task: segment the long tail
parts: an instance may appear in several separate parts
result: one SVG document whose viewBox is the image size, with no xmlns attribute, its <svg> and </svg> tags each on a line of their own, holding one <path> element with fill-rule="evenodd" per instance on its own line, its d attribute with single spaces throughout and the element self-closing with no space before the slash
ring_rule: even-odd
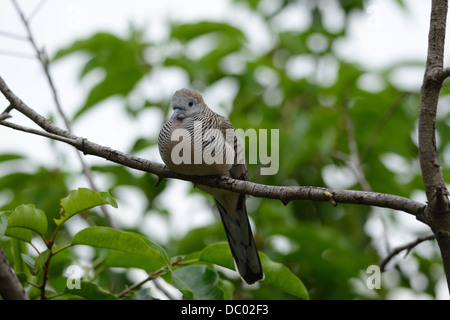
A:
<svg viewBox="0 0 450 320">
<path fill-rule="evenodd" d="M 251 284 L 264 279 L 264 275 L 256 246 L 254 241 L 245 206 L 245 195 L 239 194 L 235 213 L 228 213 L 222 204 L 216 199 L 216 204 L 219 210 L 220 214 L 225 230 L 233 257 L 238 271 L 240 275 L 246 283 Z"/>
</svg>

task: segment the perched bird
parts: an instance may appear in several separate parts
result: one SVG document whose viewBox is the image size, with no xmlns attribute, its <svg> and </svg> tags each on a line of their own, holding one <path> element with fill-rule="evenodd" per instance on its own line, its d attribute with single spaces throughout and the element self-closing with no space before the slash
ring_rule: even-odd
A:
<svg viewBox="0 0 450 320">
<path fill-rule="evenodd" d="M 202 97 L 198 92 L 188 89 L 182 89 L 175 92 L 171 104 L 173 111 L 172 115 L 163 126 L 159 134 L 158 145 L 160 154 L 167 167 L 176 172 L 187 175 L 227 175 L 235 179 L 248 180 L 248 171 L 241 142 L 235 133 L 233 126 L 227 119 L 211 110 L 205 103 Z M 245 202 L 245 195 L 198 184 L 198 188 L 214 196 L 224 227 L 237 270 L 245 282 L 252 284 L 263 279 L 264 275 L 253 237 L 247 214 Z"/>
</svg>

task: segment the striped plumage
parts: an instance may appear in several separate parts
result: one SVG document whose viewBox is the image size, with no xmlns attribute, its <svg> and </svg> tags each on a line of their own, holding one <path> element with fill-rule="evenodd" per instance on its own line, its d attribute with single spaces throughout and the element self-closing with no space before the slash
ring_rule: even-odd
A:
<svg viewBox="0 0 450 320">
<path fill-rule="evenodd" d="M 248 180 L 248 170 L 245 161 L 244 152 L 240 140 L 235 136 L 233 127 L 227 119 L 211 110 L 204 102 L 202 97 L 198 92 L 187 89 L 181 89 L 174 94 L 171 105 L 174 112 L 171 117 L 163 126 L 159 135 L 158 144 L 161 156 L 165 164 L 172 170 L 179 173 L 189 175 L 228 175 L 233 178 L 244 180 Z M 254 241 L 245 206 L 245 195 L 231 192 L 225 190 L 198 185 L 198 188 L 214 196 L 224 227 L 233 257 L 238 271 L 242 278 L 249 284 L 262 280 L 264 276 L 260 261 Z M 185 160 L 190 159 L 187 163 L 181 163 L 173 157 L 180 156 L 177 152 L 173 152 L 181 140 L 174 135 L 178 132 L 186 133 L 189 137 L 191 144 L 191 154 L 187 156 L 183 154 Z M 206 160 L 205 154 L 210 154 L 224 160 L 211 163 Z M 230 150 L 235 151 L 233 159 L 227 159 L 226 155 L 233 154 Z"/>
</svg>

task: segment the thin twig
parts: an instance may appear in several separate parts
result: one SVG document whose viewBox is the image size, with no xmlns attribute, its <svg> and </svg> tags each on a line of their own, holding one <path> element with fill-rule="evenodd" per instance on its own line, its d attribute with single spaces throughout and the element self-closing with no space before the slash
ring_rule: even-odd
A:
<svg viewBox="0 0 450 320">
<path fill-rule="evenodd" d="M 56 298 L 65 294 L 67 293 L 65 292 L 61 292 L 63 293 L 58 293 L 51 296 L 49 296 L 48 295 L 47 300 L 50 300 Z"/>
<path fill-rule="evenodd" d="M 370 135 L 365 144 L 360 156 L 362 162 L 364 161 L 368 155 L 370 150 L 378 137 L 380 133 L 387 123 L 390 118 L 392 117 L 402 104 L 403 101 L 408 97 L 413 94 L 408 92 L 403 94 L 398 98 L 394 102 L 383 115 Z"/>
<path fill-rule="evenodd" d="M 372 191 L 371 187 L 362 168 L 362 164 L 360 155 L 358 149 L 357 143 L 354 123 L 350 113 L 350 102 L 347 96 L 343 104 L 343 112 L 345 120 L 346 126 L 348 144 L 350 152 L 350 159 L 349 163 L 351 168 L 355 174 L 358 182 L 361 187 L 364 191 Z M 390 246 L 387 233 L 388 229 L 388 225 L 384 215 L 378 215 L 378 219 L 379 218 L 383 226 L 383 240 L 384 240 L 386 249 L 390 251 Z"/>
<path fill-rule="evenodd" d="M 160 178 L 173 178 L 235 192 L 243 193 L 259 197 L 281 200 L 285 204 L 292 200 L 330 201 L 330 197 L 325 194 L 330 193 L 337 203 L 344 203 L 361 204 L 389 208 L 406 212 L 420 218 L 426 206 L 425 204 L 402 197 L 394 195 L 372 192 L 349 190 L 343 190 L 306 186 L 274 186 L 259 184 L 248 181 L 234 179 L 224 176 L 191 176 L 175 173 L 162 164 L 154 162 L 118 151 L 111 148 L 94 143 L 86 139 L 79 137 L 56 126 L 27 105 L 11 91 L 0 76 L 0 90 L 15 109 L 25 115 L 48 133 L 58 136 L 57 140 L 70 144 L 85 154 L 94 155 L 127 167 L 154 174 Z M 0 121 L 0 125 L 11 124 L 6 121 Z"/>
<path fill-rule="evenodd" d="M 29 41 L 34 49 L 37 58 L 42 66 L 51 90 L 55 105 L 58 113 L 62 119 L 68 132 L 72 132 L 71 124 L 64 112 L 52 77 L 49 68 L 49 61 L 46 53 L 44 49 L 39 49 L 30 28 L 30 20 L 40 9 L 46 0 L 42 0 L 36 7 L 28 19 L 24 15 L 16 1 L 17 0 L 12 0 L 15 7 L 26 29 Z M 76 155 L 82 167 L 82 170 L 91 188 L 95 191 L 99 190 L 94 180 L 91 169 L 86 163 L 80 153 L 76 151 Z M 118 229 L 119 227 L 112 218 L 111 215 L 106 207 L 102 206 L 100 208 L 111 227 Z"/>
<path fill-rule="evenodd" d="M 386 267 L 389 262 L 397 255 L 401 252 L 405 250 L 408 250 L 408 252 L 422 242 L 430 240 L 435 239 L 435 235 L 431 235 L 424 237 L 420 237 L 414 241 L 411 242 L 397 248 L 391 251 L 389 255 L 383 259 L 380 263 L 380 269 L 382 272 L 386 271 Z"/>
<path fill-rule="evenodd" d="M 139 288 L 144 284 L 147 282 L 155 279 L 162 275 L 164 275 L 168 269 L 172 267 L 181 263 L 182 259 L 181 257 L 177 257 L 170 265 L 171 266 L 167 265 L 158 270 L 154 272 L 149 274 L 147 278 L 146 278 L 140 282 L 128 288 L 121 292 L 117 297 L 122 298 L 129 294 L 130 291 L 135 290 Z"/>
<path fill-rule="evenodd" d="M 19 58 L 32 59 L 34 60 L 35 58 L 35 56 L 28 54 L 20 52 L 7 50 L 0 50 L 0 55 L 5 55 Z"/>
<path fill-rule="evenodd" d="M 47 0 L 41 0 L 36 6 L 33 10 L 31 14 L 30 14 L 28 18 L 28 22 L 30 22 L 42 8 Z"/>
<path fill-rule="evenodd" d="M 40 287 L 41 293 L 41 300 L 46 300 L 47 298 L 45 294 L 46 284 L 48 280 L 48 274 L 50 263 L 50 261 L 54 254 L 52 251 L 55 239 L 58 232 L 61 226 L 62 225 L 58 225 L 52 235 L 50 239 L 46 244 L 47 248 L 48 249 L 50 254 L 49 254 L 46 262 L 44 263 L 43 268 L 44 273 L 43 276 L 42 283 Z M 45 239 L 43 239 L 44 241 L 45 243 Z"/>
<path fill-rule="evenodd" d="M 73 140 L 62 136 L 44 131 L 31 128 L 20 125 L 18 125 L 9 121 L 5 121 L 0 119 L 0 125 L 14 129 L 20 131 L 37 135 L 45 137 L 54 140 L 64 142 L 69 144 L 73 144 Z"/>
<path fill-rule="evenodd" d="M 26 283 L 38 289 L 40 289 L 40 286 L 33 283 L 29 281 L 26 281 Z"/>
<path fill-rule="evenodd" d="M 149 274 L 149 276 L 140 282 L 122 291 L 118 296 L 120 298 L 122 298 L 128 295 L 130 291 L 132 291 L 138 289 L 147 282 L 152 280 L 162 275 L 166 272 L 166 269 L 161 269 L 153 273 Z"/>
<path fill-rule="evenodd" d="M 439 82 L 437 83 L 442 83 L 446 78 L 450 77 L 450 68 L 446 68 L 444 69 L 440 68 L 436 68 L 434 69 L 433 69 L 430 75 L 434 81 Z"/>
<path fill-rule="evenodd" d="M 11 118 L 11 115 L 9 113 L 13 108 L 10 104 L 0 115 L 0 121 L 7 120 L 5 119 Z"/>
<path fill-rule="evenodd" d="M 365 191 L 373 191 L 362 168 L 362 159 L 365 159 L 366 155 L 372 144 L 386 122 L 399 106 L 401 101 L 405 95 L 403 95 L 389 110 L 383 117 L 370 137 L 362 152 L 362 157 L 358 150 L 355 129 L 354 123 L 350 113 L 349 103 L 344 103 L 344 115 L 346 122 L 348 141 L 350 153 L 350 162 L 354 171 L 360 186 Z M 385 243 L 385 247 L 388 252 L 391 250 L 388 234 L 389 226 L 386 215 L 380 215 L 379 212 L 375 212 L 383 226 L 383 239 Z"/>
<path fill-rule="evenodd" d="M 352 119 L 350 113 L 349 99 L 345 99 L 343 104 L 344 114 L 346 125 L 347 137 L 350 153 L 350 163 L 351 167 L 355 174 L 359 184 L 364 191 L 371 191 L 371 187 L 367 181 L 364 173 L 362 169 L 360 158 L 356 141 L 354 124 Z"/>
<path fill-rule="evenodd" d="M 22 11 L 19 6 L 16 0 L 11 0 L 23 23 L 25 27 L 28 37 L 29 42 L 30 42 L 34 49 L 37 54 L 37 56 L 40 60 L 40 55 L 41 51 L 38 49 L 37 45 L 32 36 L 32 33 L 28 22 Z"/>
<path fill-rule="evenodd" d="M 28 38 L 21 35 L 16 34 L 8 31 L 0 30 L 0 36 L 6 37 L 15 40 L 24 41 L 28 41 Z"/>
</svg>

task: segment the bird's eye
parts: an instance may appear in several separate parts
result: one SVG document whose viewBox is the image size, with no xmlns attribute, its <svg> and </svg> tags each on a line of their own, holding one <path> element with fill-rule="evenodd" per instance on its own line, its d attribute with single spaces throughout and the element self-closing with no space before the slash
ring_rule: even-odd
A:
<svg viewBox="0 0 450 320">
<path fill-rule="evenodd" d="M 194 103 L 192 100 L 188 102 L 188 106 L 191 107 L 195 104 Z"/>
</svg>

